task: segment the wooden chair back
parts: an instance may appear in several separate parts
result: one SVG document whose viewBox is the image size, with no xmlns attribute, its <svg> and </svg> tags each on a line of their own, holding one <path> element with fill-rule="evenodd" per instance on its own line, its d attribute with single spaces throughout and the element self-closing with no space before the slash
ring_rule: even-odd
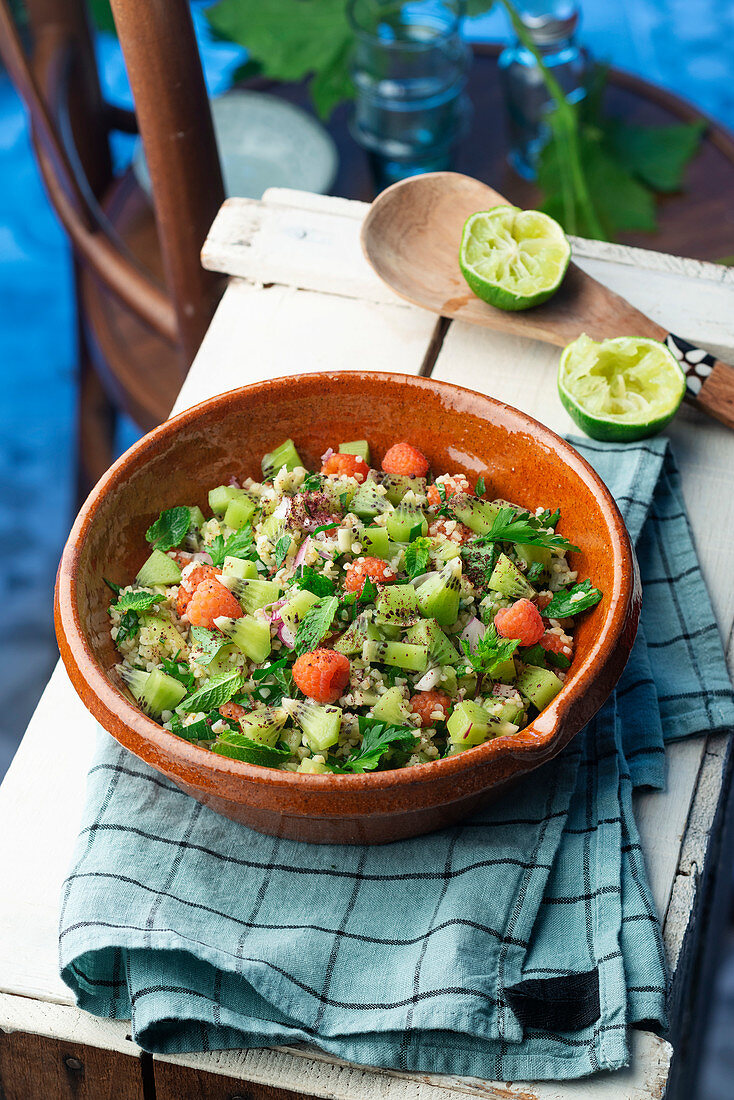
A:
<svg viewBox="0 0 734 1100">
<path fill-rule="evenodd" d="M 38 161 L 51 200 L 80 261 L 132 311 L 180 352 L 182 380 L 210 321 L 222 288 L 222 278 L 202 269 L 198 256 L 207 232 L 225 196 L 210 110 L 188 0 L 110 0 L 135 102 L 135 115 L 107 105 L 102 94 L 84 0 L 26 0 L 30 47 L 27 51 L 7 0 L 0 0 L 0 54 L 29 112 Z M 151 177 L 153 203 L 166 283 L 163 287 L 131 254 L 105 215 L 101 200 L 113 179 L 109 140 L 110 130 L 137 131 L 141 136 Z"/>
</svg>

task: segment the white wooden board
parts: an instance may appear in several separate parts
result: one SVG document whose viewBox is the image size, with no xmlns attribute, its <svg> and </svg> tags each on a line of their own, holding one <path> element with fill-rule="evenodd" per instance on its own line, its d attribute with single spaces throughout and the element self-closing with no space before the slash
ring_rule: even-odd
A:
<svg viewBox="0 0 734 1100">
<path fill-rule="evenodd" d="M 265 205 L 232 199 L 218 218 L 204 252 L 207 264 L 235 274 L 174 409 L 175 413 L 218 392 L 281 374 L 352 368 L 420 372 L 436 329 L 437 318 L 400 301 L 377 281 L 358 251 L 358 228 L 365 209 L 361 204 L 281 191 L 269 194 Z M 76 837 L 87 768 L 94 744 L 95 724 L 75 695 L 63 670 L 57 667 L 0 793 L 0 1026 L 138 1053 L 122 1024 L 92 1018 L 72 1007 L 70 992 L 58 978 L 56 934 L 58 898 Z M 634 1035 L 632 1070 L 569 1085 L 510 1086 L 466 1079 L 391 1073 L 349 1066 L 318 1052 L 299 1050 L 219 1052 L 170 1060 L 228 1075 L 328 1097 L 427 1100 L 466 1095 L 523 1100 L 633 1100 L 660 1095 L 671 1052 L 669 1045 L 645 1033 Z M 674 965 L 688 920 L 720 790 L 725 744 L 722 738 L 673 745 L 669 752 L 667 791 L 638 797 L 637 808 L 656 903 L 665 920 L 666 946 Z M 734 359 L 734 337 L 726 323 L 734 314 L 734 272 L 633 250 L 576 241 L 576 254 L 583 266 L 675 330 Z M 734 553 L 733 434 L 687 410 L 677 420 L 673 432 L 702 562 L 724 637 L 729 634 L 734 616 Z M 434 376 L 487 392 L 522 408 L 562 432 L 572 428 L 555 395 L 556 350 L 456 323 L 450 326 L 434 368 Z"/>
</svg>

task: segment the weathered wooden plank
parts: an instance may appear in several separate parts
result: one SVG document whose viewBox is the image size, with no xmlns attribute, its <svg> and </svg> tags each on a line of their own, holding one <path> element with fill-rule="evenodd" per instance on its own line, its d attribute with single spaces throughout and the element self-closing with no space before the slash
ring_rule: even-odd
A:
<svg viewBox="0 0 734 1100">
<path fill-rule="evenodd" d="M 208 1072 L 156 1060 L 154 1066 L 155 1100 L 248 1100 L 317 1100 L 316 1096 L 277 1087 L 267 1084 L 256 1084 L 250 1081 L 245 1082 L 231 1077 L 216 1075 Z"/>
<path fill-rule="evenodd" d="M 358 233 L 368 205 L 280 190 L 268 191 L 262 200 L 230 199 L 222 206 L 201 253 L 205 267 L 255 281 L 270 282 L 382 303 L 400 303 L 403 309 L 415 309 L 402 301 L 377 278 L 362 254 Z M 572 238 L 574 260 L 587 272 L 615 290 L 668 329 L 708 347 L 725 358 L 734 354 L 734 340 L 730 320 L 734 310 L 734 271 L 718 265 L 673 257 L 650 251 Z"/>
<path fill-rule="evenodd" d="M 55 1100 L 145 1100 L 141 1058 L 62 1039 L 52 1039 L 36 1034 L 0 1031 L 0 1096 L 5 1100 L 40 1100 L 45 1097 Z"/>
<path fill-rule="evenodd" d="M 344 298 L 335 300 L 327 295 L 280 286 L 261 288 L 234 278 L 227 289 L 173 409 L 176 413 L 219 392 L 280 376 L 319 371 L 354 369 L 419 373 L 439 320 L 426 312 Z"/>
</svg>

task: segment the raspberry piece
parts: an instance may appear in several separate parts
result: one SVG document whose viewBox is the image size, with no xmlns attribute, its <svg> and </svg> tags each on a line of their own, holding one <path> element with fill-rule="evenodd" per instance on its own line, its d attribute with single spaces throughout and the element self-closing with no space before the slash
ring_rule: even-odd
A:
<svg viewBox="0 0 734 1100">
<path fill-rule="evenodd" d="M 517 601 L 509 608 L 501 608 L 495 615 L 494 624 L 498 634 L 506 638 L 518 639 L 521 646 L 527 647 L 537 644 L 543 636 L 545 631 L 541 616 L 536 606 L 530 600 L 523 598 Z"/>
<path fill-rule="evenodd" d="M 434 725 L 437 720 L 431 717 L 433 713 L 439 710 L 442 711 L 443 717 L 442 721 L 446 719 L 448 710 L 451 705 L 451 699 L 446 693 L 436 690 L 420 692 L 411 697 L 409 705 L 412 712 L 420 717 L 420 724 L 422 728 Z"/>
<path fill-rule="evenodd" d="M 463 474 L 459 474 L 446 478 L 441 479 L 440 484 L 443 488 L 444 496 L 446 500 L 459 493 L 468 493 L 472 490 L 467 479 Z M 440 507 L 442 503 L 440 490 L 437 483 L 430 486 L 427 491 L 427 497 L 429 504 L 435 507 Z"/>
<path fill-rule="evenodd" d="M 248 713 L 247 709 L 239 704 L 233 702 L 229 702 L 219 707 L 219 713 L 224 717 L 239 722 Z"/>
<path fill-rule="evenodd" d="M 442 536 L 461 545 L 474 537 L 474 533 L 465 525 L 459 521 L 447 519 L 442 517 L 430 523 L 428 530 L 428 534 L 433 537 Z"/>
<path fill-rule="evenodd" d="M 564 656 L 570 656 L 570 652 L 565 652 L 571 648 L 558 634 L 551 632 L 546 632 L 540 639 L 539 643 L 544 650 L 557 654 L 563 653 Z"/>
<path fill-rule="evenodd" d="M 214 620 L 220 616 L 226 616 L 230 618 L 238 618 L 243 616 L 243 611 L 239 603 L 231 592 L 216 579 L 205 579 L 198 585 L 189 602 L 187 612 L 189 622 L 193 625 L 210 629 L 215 629 Z"/>
<path fill-rule="evenodd" d="M 179 587 L 176 606 L 179 617 L 185 613 L 192 596 L 198 586 L 202 581 L 215 578 L 223 571 L 217 567 L 202 563 L 189 572 L 183 580 Z"/>
<path fill-rule="evenodd" d="M 395 579 L 396 575 L 394 570 L 382 560 L 374 557 L 360 557 L 348 566 L 345 572 L 345 589 L 349 592 L 361 592 L 368 576 L 375 583 L 379 585 L 392 583 Z"/>
<path fill-rule="evenodd" d="M 347 657 L 332 650 L 318 649 L 298 657 L 293 666 L 292 671 L 293 678 L 298 688 L 308 697 L 321 704 L 330 704 L 335 702 L 343 693 L 349 681 L 351 665 Z"/>
<path fill-rule="evenodd" d="M 360 483 L 364 482 L 369 472 L 369 467 L 361 456 L 349 454 L 334 453 L 330 456 L 321 468 L 321 473 L 327 475 L 339 475 L 353 477 Z"/>
<path fill-rule="evenodd" d="M 385 473 L 411 477 L 423 477 L 427 474 L 429 467 L 428 461 L 420 451 L 409 443 L 400 441 L 389 448 L 382 461 L 382 469 Z"/>
</svg>

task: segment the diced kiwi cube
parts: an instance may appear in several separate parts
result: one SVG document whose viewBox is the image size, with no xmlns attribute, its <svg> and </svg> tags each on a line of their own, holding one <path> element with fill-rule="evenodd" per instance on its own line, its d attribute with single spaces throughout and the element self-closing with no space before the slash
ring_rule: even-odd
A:
<svg viewBox="0 0 734 1100">
<path fill-rule="evenodd" d="M 223 516 L 228 506 L 232 500 L 236 499 L 242 491 L 231 485 L 220 485 L 210 490 L 208 494 L 208 499 L 209 505 L 213 513 L 218 516 Z"/>
<path fill-rule="evenodd" d="M 304 465 L 300 458 L 292 440 L 287 439 L 273 450 L 263 456 L 261 464 L 263 476 L 267 480 L 272 479 L 283 466 L 289 471 Z"/>
<path fill-rule="evenodd" d="M 329 767 L 322 761 L 318 761 L 312 758 L 305 757 L 298 766 L 297 772 L 303 774 L 320 774 L 329 772 Z"/>
<path fill-rule="evenodd" d="M 415 644 L 422 644 L 428 647 L 429 655 L 433 662 L 443 665 L 449 665 L 457 663 L 460 658 L 454 646 L 438 625 L 434 619 L 428 618 L 417 623 L 408 630 L 406 636 L 406 641 Z"/>
<path fill-rule="evenodd" d="M 384 513 L 394 511 L 385 495 L 378 491 L 373 482 L 365 481 L 356 491 L 349 504 L 350 511 L 361 519 L 368 520 Z"/>
<path fill-rule="evenodd" d="M 516 685 L 521 694 L 531 702 L 540 711 L 549 704 L 562 689 L 563 683 L 551 670 L 535 667 L 528 667 L 518 677 Z"/>
<path fill-rule="evenodd" d="M 394 686 L 387 689 L 374 706 L 372 712 L 372 717 L 391 724 L 404 725 L 409 715 L 409 710 L 403 692 L 400 687 Z"/>
<path fill-rule="evenodd" d="M 362 458 L 368 466 L 370 463 L 370 454 L 368 441 L 364 440 L 359 440 L 339 444 L 339 453 L 356 455 Z"/>
<path fill-rule="evenodd" d="M 488 588 L 512 599 L 525 598 L 530 598 L 536 594 L 532 586 L 513 562 L 503 553 L 499 557 L 488 582 Z"/>
<path fill-rule="evenodd" d="M 389 536 L 399 542 L 409 542 L 418 537 L 427 534 L 428 524 L 424 514 L 420 509 L 412 505 L 402 504 L 387 516 L 386 528 Z"/>
<path fill-rule="evenodd" d="M 363 658 L 371 663 L 383 663 L 410 671 L 419 672 L 425 671 L 428 661 L 428 652 L 426 646 L 414 645 L 395 641 L 377 642 L 369 640 L 364 643 L 363 650 Z"/>
<path fill-rule="evenodd" d="M 379 641 L 380 633 L 364 613 L 359 615 L 340 637 L 333 643 L 333 647 L 336 651 L 346 655 L 361 653 L 364 642 L 369 639 Z"/>
<path fill-rule="evenodd" d="M 488 501 L 478 499 L 467 494 L 455 494 L 451 499 L 450 506 L 454 516 L 477 534 L 486 534 L 491 528 L 500 510 L 500 506 Z"/>
<path fill-rule="evenodd" d="M 125 669 L 122 674 L 132 694 L 146 713 L 158 717 L 166 710 L 172 710 L 179 704 L 186 694 L 186 689 L 179 681 L 158 669 L 147 672 L 135 669 L 131 670 Z"/>
<path fill-rule="evenodd" d="M 258 574 L 255 562 L 250 560 L 227 556 L 224 560 L 222 568 L 222 577 L 232 577 L 240 579 L 258 579 Z"/>
<path fill-rule="evenodd" d="M 552 553 L 550 548 L 539 546 L 520 544 L 515 544 L 515 551 L 519 559 L 524 562 L 529 566 L 536 563 L 540 563 L 547 572 L 550 568 L 552 557 Z"/>
<path fill-rule="evenodd" d="M 256 506 L 254 502 L 250 497 L 245 496 L 232 499 L 229 503 L 224 514 L 224 524 L 236 530 L 240 530 L 250 521 L 256 510 Z"/>
<path fill-rule="evenodd" d="M 187 647 L 184 638 L 171 621 L 151 613 L 142 613 L 139 618 L 141 630 L 150 631 L 154 640 L 149 644 L 161 649 L 172 656 L 179 654 L 186 655 Z"/>
<path fill-rule="evenodd" d="M 281 589 L 275 582 L 253 579 L 238 580 L 233 578 L 230 586 L 231 590 L 244 609 L 250 613 L 274 603 L 280 597 Z"/>
<path fill-rule="evenodd" d="M 287 714 L 281 708 L 265 708 L 261 710 L 253 711 L 244 716 L 240 723 L 243 734 L 258 743 L 274 747 L 279 739 L 281 731 L 287 719 Z M 227 736 L 226 732 L 221 735 L 224 740 Z"/>
<path fill-rule="evenodd" d="M 454 707 L 452 712 L 447 721 L 447 727 L 451 742 L 465 747 L 481 744 L 489 738 L 491 731 L 491 717 L 485 709 L 475 702 L 464 699 Z"/>
<path fill-rule="evenodd" d="M 383 474 L 380 479 L 387 492 L 387 497 L 392 504 L 398 505 L 410 490 L 419 495 L 425 495 L 427 483 L 425 478 L 412 478 L 401 475 Z"/>
<path fill-rule="evenodd" d="M 305 588 L 296 592 L 282 607 L 279 613 L 281 619 L 288 629 L 295 633 L 303 619 L 312 606 L 318 602 L 319 597 Z"/>
<path fill-rule="evenodd" d="M 304 733 L 309 746 L 314 753 L 323 753 L 338 742 L 342 713 L 341 708 L 334 706 L 322 706 L 306 701 L 295 706 L 292 711 L 293 717 Z"/>
<path fill-rule="evenodd" d="M 396 625 L 404 625 L 414 620 L 419 613 L 417 593 L 411 585 L 391 585 L 385 587 L 380 591 L 376 601 L 375 624 Z"/>
<path fill-rule="evenodd" d="M 517 671 L 515 663 L 511 656 L 508 659 L 495 665 L 491 669 L 491 676 L 494 681 L 505 684 L 511 684 L 517 679 Z"/>
<path fill-rule="evenodd" d="M 418 589 L 418 600 L 422 614 L 426 617 L 435 619 L 440 626 L 452 626 L 456 621 L 459 609 L 461 568 L 459 559 L 451 559 L 437 575 L 423 582 Z"/>
<path fill-rule="evenodd" d="M 392 557 L 392 552 L 390 548 L 390 541 L 386 527 L 376 526 L 365 527 L 359 537 L 365 555 L 374 556 L 383 559 L 388 559 Z"/>
<path fill-rule="evenodd" d="M 155 548 L 139 571 L 136 579 L 138 584 L 144 587 L 150 587 L 156 585 L 169 585 L 178 584 L 181 580 L 181 571 L 177 563 L 165 553 Z"/>
<path fill-rule="evenodd" d="M 215 618 L 215 624 L 225 637 L 230 641 L 251 660 L 259 664 L 267 658 L 271 651 L 271 639 L 269 622 L 249 616 L 243 616 L 236 619 L 221 617 Z"/>
<path fill-rule="evenodd" d="M 188 505 L 191 519 L 190 526 L 197 528 L 201 528 L 205 520 L 202 510 L 197 506 L 189 506 Z"/>
</svg>

